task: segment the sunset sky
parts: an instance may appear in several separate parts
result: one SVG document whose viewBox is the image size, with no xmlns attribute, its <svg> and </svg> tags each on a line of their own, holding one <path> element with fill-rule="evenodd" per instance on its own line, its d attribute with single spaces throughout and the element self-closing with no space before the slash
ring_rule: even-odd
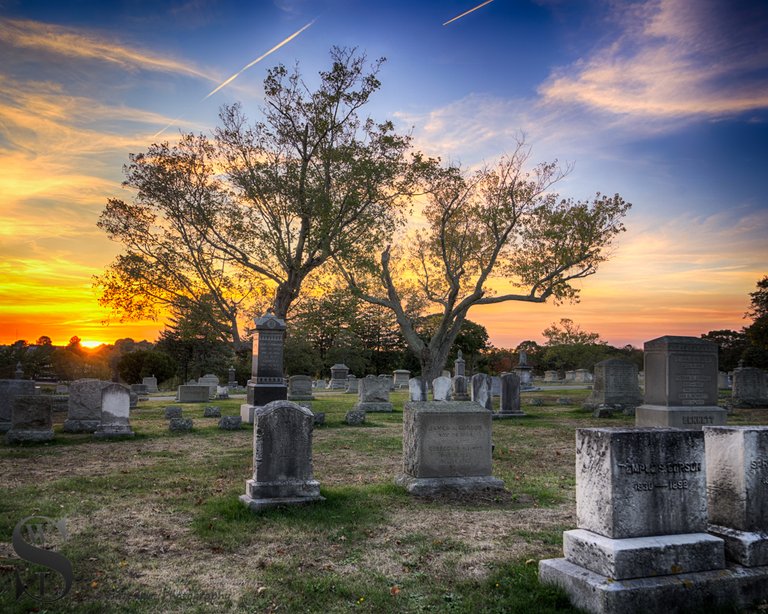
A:
<svg viewBox="0 0 768 614">
<path fill-rule="evenodd" d="M 0 344 L 47 335 L 62 344 L 75 334 L 87 341 L 111 342 L 120 337 L 154 340 L 162 322 L 102 323 L 109 314 L 98 306 L 91 281 L 120 251 L 95 225 L 108 197 L 131 198 L 120 183 L 129 152 L 142 152 L 154 141 L 178 138 L 179 130 L 211 133 L 221 104 L 241 101 L 247 114 L 257 118 L 266 68 L 279 62 L 299 66 L 309 76 L 326 67 L 331 45 L 357 46 L 372 58 L 387 57 L 380 75 L 382 87 L 366 110 L 376 120 L 392 119 L 402 132 L 412 131 L 417 148 L 468 167 L 493 160 L 512 147 L 516 136 L 525 132 L 535 161 L 555 159 L 575 163 L 574 171 L 558 186 L 562 195 L 585 199 L 599 192 L 618 193 L 634 205 L 613 258 L 583 284 L 581 304 L 556 307 L 510 303 L 470 311 L 469 318 L 486 326 L 496 347 L 513 347 L 526 338 L 541 341 L 541 330 L 566 316 L 615 345 L 635 344 L 666 334 L 695 335 L 721 328 L 740 329 L 756 281 L 768 272 L 768 2 L 673 0 L 636 1 L 494 0 L 452 21 L 482 1 L 263 0 L 251 2 L 205 0 L 48 2 L 0 0 Z"/>
</svg>

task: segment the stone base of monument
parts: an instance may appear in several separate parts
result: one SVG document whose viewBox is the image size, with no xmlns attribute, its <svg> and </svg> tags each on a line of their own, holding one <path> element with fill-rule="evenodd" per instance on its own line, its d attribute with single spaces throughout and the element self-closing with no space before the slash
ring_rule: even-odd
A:
<svg viewBox="0 0 768 614">
<path fill-rule="evenodd" d="M 539 582 L 560 586 L 568 595 L 573 605 L 591 613 L 610 614 L 622 614 L 656 612 L 671 614 L 678 612 L 710 611 L 714 608 L 744 608 L 768 598 L 768 567 L 747 568 L 736 565 L 729 565 L 722 569 L 661 576 L 618 580 L 599 574 L 561 558 L 539 561 Z"/>
<path fill-rule="evenodd" d="M 90 420 L 68 419 L 63 422 L 63 429 L 65 432 L 76 433 L 94 433 L 99 427 L 102 421 L 98 420 Z"/>
<path fill-rule="evenodd" d="M 240 415 L 243 423 L 249 424 L 253 424 L 254 417 L 254 413 L 259 407 L 254 405 L 248 404 L 241 404 L 240 409 Z"/>
<path fill-rule="evenodd" d="M 11 429 L 6 432 L 5 439 L 6 444 L 10 444 L 32 442 L 46 442 L 54 440 L 54 432 L 52 429 L 48 430 L 33 430 Z"/>
<path fill-rule="evenodd" d="M 681 534 L 615 539 L 609 538 L 584 529 L 576 529 L 563 532 L 563 548 L 566 560 L 591 571 L 617 580 L 721 569 L 725 564 L 723 540 L 704 533 Z"/>
<path fill-rule="evenodd" d="M 393 405 L 389 402 L 359 402 L 354 405 L 353 409 L 357 411 L 363 411 L 367 413 L 389 413 L 393 412 Z"/>
<path fill-rule="evenodd" d="M 708 531 L 714 535 L 724 540 L 726 555 L 728 559 L 746 567 L 753 567 L 768 566 L 768 534 L 757 532 L 747 532 L 716 525 L 708 525 Z"/>
<path fill-rule="evenodd" d="M 326 499 L 320 495 L 320 487 L 319 482 L 314 480 L 300 481 L 293 480 L 266 482 L 257 482 L 249 478 L 246 482 L 246 494 L 240 496 L 239 500 L 251 510 L 256 511 L 284 505 L 303 505 Z"/>
<path fill-rule="evenodd" d="M 498 411 L 500 412 L 492 412 L 492 419 L 499 419 L 516 418 L 525 417 L 528 415 L 521 411 L 517 412 L 504 412 Z"/>
<path fill-rule="evenodd" d="M 637 427 L 657 427 L 701 430 L 703 426 L 718 426 L 725 425 L 727 412 L 724 408 L 713 406 L 687 406 L 683 407 L 652 405 L 642 405 L 636 408 L 635 417 L 635 423 Z"/>
<path fill-rule="evenodd" d="M 283 385 L 271 385 L 253 384 L 249 383 L 247 387 L 247 395 L 246 399 L 248 404 L 258 406 L 263 406 L 275 400 L 287 400 L 287 386 Z"/>
<path fill-rule="evenodd" d="M 409 494 L 420 496 L 434 496 L 449 492 L 455 492 L 469 494 L 481 491 L 497 491 L 504 490 L 504 483 L 501 479 L 490 476 L 466 477 L 446 477 L 418 478 L 404 474 L 395 477 L 395 484 L 405 488 Z"/>
<path fill-rule="evenodd" d="M 93 434 L 94 438 L 104 439 L 122 437 L 133 437 L 136 435 L 128 425 L 101 425 Z"/>
</svg>

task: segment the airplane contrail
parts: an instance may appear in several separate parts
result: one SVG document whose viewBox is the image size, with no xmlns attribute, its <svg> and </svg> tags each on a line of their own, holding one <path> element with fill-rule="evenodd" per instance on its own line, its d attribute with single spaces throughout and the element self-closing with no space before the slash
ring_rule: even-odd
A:
<svg viewBox="0 0 768 614">
<path fill-rule="evenodd" d="M 463 13 L 449 20 L 441 25 L 445 26 L 479 9 L 486 5 L 491 3 L 494 0 L 486 0 L 486 1 Z"/>
<path fill-rule="evenodd" d="M 308 23 L 300 29 L 245 66 L 238 72 L 231 76 L 200 100 L 201 103 L 210 97 L 230 83 L 246 70 L 262 60 L 292 40 L 308 28 L 315 23 L 316 19 Z M 180 115 L 167 125 L 151 137 L 156 138 L 183 117 Z"/>
<path fill-rule="evenodd" d="M 218 86 L 203 98 L 201 102 L 205 100 L 217 92 L 230 83 L 246 70 L 262 60 L 292 40 L 312 25 L 314 24 L 315 20 L 313 20 L 297 31 L 276 45 L 268 51 L 245 66 L 239 71 L 230 77 Z"/>
</svg>

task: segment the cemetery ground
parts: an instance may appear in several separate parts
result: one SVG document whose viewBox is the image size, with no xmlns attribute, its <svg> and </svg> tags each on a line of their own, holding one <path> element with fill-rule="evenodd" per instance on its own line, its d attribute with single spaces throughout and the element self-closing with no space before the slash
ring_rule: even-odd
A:
<svg viewBox="0 0 768 614">
<path fill-rule="evenodd" d="M 280 508 L 253 514 L 238 501 L 252 472 L 252 427 L 245 425 L 238 431 L 219 431 L 216 418 L 203 418 L 203 405 L 219 405 L 223 415 L 238 415 L 242 399 L 183 405 L 184 416 L 194 419 L 193 432 L 170 433 L 163 409 L 172 402 L 149 399 L 130 413 L 135 438 L 98 442 L 89 435 L 62 433 L 65 412 L 55 414 L 55 441 L 45 444 L 0 447 L 4 493 L 0 503 L 0 558 L 13 557 L 9 538 L 17 521 L 34 514 L 65 520 L 69 536 L 55 548 L 72 562 L 74 578 L 70 593 L 59 601 L 45 605 L 26 596 L 17 601 L 12 590 L 0 591 L 0 611 L 105 612 L 349 612 L 573 612 L 563 592 L 538 584 L 538 560 L 562 555 L 562 531 L 575 528 L 574 431 L 580 427 L 634 425 L 634 418 L 620 414 L 599 420 L 580 408 L 588 390 L 544 391 L 523 394 L 524 418 L 493 422 L 493 474 L 505 481 L 506 491 L 481 497 L 414 498 L 393 484 L 402 460 L 402 409 L 407 392 L 392 392 L 393 414 L 368 414 L 365 426 L 344 425 L 344 415 L 357 400 L 356 395 L 318 392 L 312 410 L 326 413 L 325 424 L 314 429 L 314 472 L 326 501 L 302 507 Z M 728 415 L 728 424 L 768 424 L 765 409 L 739 409 Z M 0 566 L 2 586 L 9 586 L 11 567 Z"/>
</svg>

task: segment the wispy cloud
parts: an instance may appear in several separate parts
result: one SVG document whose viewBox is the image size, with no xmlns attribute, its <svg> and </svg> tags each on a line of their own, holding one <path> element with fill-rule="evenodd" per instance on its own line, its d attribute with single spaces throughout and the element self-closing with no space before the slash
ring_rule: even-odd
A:
<svg viewBox="0 0 768 614">
<path fill-rule="evenodd" d="M 650 0 L 642 4 L 616 3 L 619 34 L 607 44 L 571 66 L 560 68 L 541 86 L 539 92 L 546 101 L 560 105 L 576 103 L 601 111 L 654 118 L 679 118 L 689 116 L 718 116 L 768 108 L 768 39 L 765 34 L 768 23 L 768 11 L 753 2 L 750 8 L 724 1 L 703 0 L 693 3 L 683 0 Z"/>
<path fill-rule="evenodd" d="M 137 49 L 128 44 L 120 44 L 102 37 L 95 33 L 57 25 L 27 20 L 17 20 L 5 18 L 0 20 L 0 41 L 20 49 L 36 50 L 60 56 L 98 61 L 116 64 L 125 69 L 137 69 L 191 76 L 215 82 L 217 77 L 190 63 Z"/>
</svg>

